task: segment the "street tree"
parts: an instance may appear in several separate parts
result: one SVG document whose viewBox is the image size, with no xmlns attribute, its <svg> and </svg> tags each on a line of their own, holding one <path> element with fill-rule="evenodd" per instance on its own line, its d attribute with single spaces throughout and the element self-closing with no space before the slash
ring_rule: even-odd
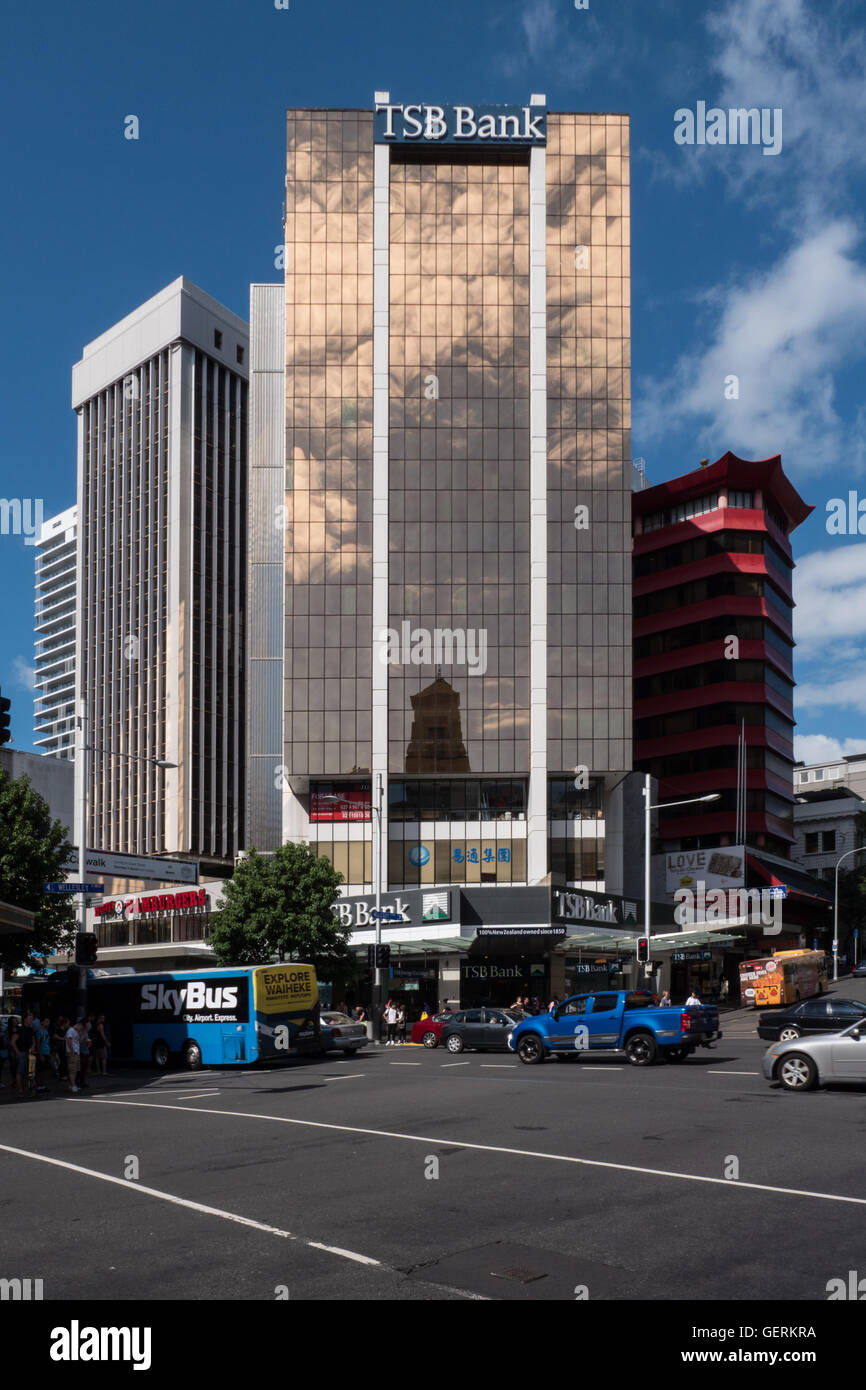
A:
<svg viewBox="0 0 866 1390">
<path fill-rule="evenodd" d="M 64 826 L 52 816 L 47 801 L 33 788 L 27 776 L 12 778 L 4 769 L 0 769 L 0 901 L 35 914 L 33 932 L 0 935 L 0 966 L 9 971 L 38 962 L 33 958 L 72 948 L 75 929 L 75 908 L 67 895 L 45 894 L 43 883 L 61 881 L 65 876 L 63 866 L 72 849 Z"/>
<path fill-rule="evenodd" d="M 232 878 L 225 883 L 223 904 L 216 914 L 210 942 L 221 964 L 249 965 L 296 959 L 315 965 L 318 977 L 338 982 L 349 978 L 355 965 L 347 943 L 351 932 L 332 911 L 343 877 L 326 858 L 319 857 L 305 844 L 285 843 L 269 857 L 252 850 L 236 867 Z"/>
</svg>

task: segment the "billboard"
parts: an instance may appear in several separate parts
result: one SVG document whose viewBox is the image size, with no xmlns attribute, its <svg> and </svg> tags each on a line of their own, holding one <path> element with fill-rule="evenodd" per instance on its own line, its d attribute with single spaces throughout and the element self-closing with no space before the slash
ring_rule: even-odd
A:
<svg viewBox="0 0 866 1390">
<path fill-rule="evenodd" d="M 745 886 L 745 847 L 741 845 L 706 849 L 673 851 L 656 858 L 664 863 L 666 893 L 672 893 L 681 888 L 696 889 L 699 882 L 703 883 L 707 890 L 714 889 L 740 888 Z"/>
<path fill-rule="evenodd" d="M 310 799 L 310 822 L 336 822 L 367 821 L 371 820 L 371 789 L 369 783 L 315 783 L 311 786 Z"/>
</svg>

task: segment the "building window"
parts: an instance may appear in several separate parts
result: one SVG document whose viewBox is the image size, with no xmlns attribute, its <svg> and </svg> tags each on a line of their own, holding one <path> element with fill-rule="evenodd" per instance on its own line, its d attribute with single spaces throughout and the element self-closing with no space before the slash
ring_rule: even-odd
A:
<svg viewBox="0 0 866 1390">
<path fill-rule="evenodd" d="M 754 505 L 753 493 L 749 491 L 731 490 L 728 494 L 728 507 L 740 509 L 752 509 Z"/>
<path fill-rule="evenodd" d="M 815 832 L 807 832 L 805 836 L 805 854 L 814 854 L 819 852 L 819 835 L 817 831 Z"/>
<path fill-rule="evenodd" d="M 819 781 L 823 780 L 824 776 L 824 769 L 820 768 L 814 770 L 814 780 Z"/>
<path fill-rule="evenodd" d="M 824 852 L 835 852 L 836 848 L 836 830 L 823 831 L 822 847 Z"/>
<path fill-rule="evenodd" d="M 243 364 L 244 360 L 244 347 L 241 345 L 236 345 L 236 359 L 239 364 Z"/>
<path fill-rule="evenodd" d="M 214 345 L 217 350 L 222 350 L 223 335 L 221 331 L 214 329 Z"/>
<path fill-rule="evenodd" d="M 646 532 L 689 519 L 717 509 L 719 505 L 719 493 L 714 493 L 701 497 L 692 499 L 661 511 L 646 516 L 643 521 L 643 531 Z"/>
</svg>

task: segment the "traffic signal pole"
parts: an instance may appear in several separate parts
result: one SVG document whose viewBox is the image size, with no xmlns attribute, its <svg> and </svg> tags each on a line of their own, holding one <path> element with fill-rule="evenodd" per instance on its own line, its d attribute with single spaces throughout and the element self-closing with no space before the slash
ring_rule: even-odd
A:
<svg viewBox="0 0 866 1390">
<path fill-rule="evenodd" d="M 83 888 L 87 881 L 86 860 L 87 830 L 87 785 L 88 773 L 87 750 L 87 702 L 81 699 L 79 709 L 79 737 L 78 759 L 79 781 L 79 881 Z M 76 1012 L 79 1019 L 87 1016 L 87 969 L 76 962 L 74 968 L 76 972 Z M 85 934 L 87 930 L 87 895 L 83 890 L 80 895 L 79 912 L 79 931 Z"/>
</svg>

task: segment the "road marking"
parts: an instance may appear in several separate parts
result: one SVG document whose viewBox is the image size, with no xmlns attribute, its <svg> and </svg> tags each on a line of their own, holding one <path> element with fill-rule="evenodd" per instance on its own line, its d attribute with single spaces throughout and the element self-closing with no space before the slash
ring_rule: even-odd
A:
<svg viewBox="0 0 866 1390">
<path fill-rule="evenodd" d="M 854 1197 L 695 1174 L 551 1153 L 475 1143 L 442 1137 L 421 1136 L 412 1134 L 248 1112 L 238 1112 L 194 1107 L 189 1113 L 260 1120 L 345 1133 L 360 1134 L 426 1144 L 453 1147 L 467 1150 L 555 1161 L 579 1166 L 715 1185 L 729 1189 L 738 1188 L 857 1205 L 866 1206 L 866 1197 Z M 179 1105 L 162 1106 L 158 1102 L 115 1100 L 91 1098 L 80 1101 L 70 1096 L 63 1096 L 67 1103 L 89 1105 L 97 1104 L 124 1105 L 140 1108 L 164 1108 L 176 1113 L 186 1108 Z"/>
<path fill-rule="evenodd" d="M 396 1066 L 419 1066 L 423 1065 L 419 1062 L 394 1062 L 389 1065 Z"/>
<path fill-rule="evenodd" d="M 581 1071 L 589 1070 L 620 1071 L 624 1069 L 622 1066 L 609 1066 L 605 1064 L 582 1064 L 580 1068 Z"/>
<path fill-rule="evenodd" d="M 739 1071 L 723 1069 L 707 1069 L 707 1074 L 746 1076 L 760 1076 L 762 1073 L 755 1071 Z"/>
<path fill-rule="evenodd" d="M 451 1067 L 471 1065 L 467 1060 L 462 1062 L 451 1063 L 445 1064 L 439 1064 L 443 1067 Z"/>
<path fill-rule="evenodd" d="M 323 1077 L 324 1080 L 333 1080 L 337 1079 L 341 1080 L 346 1079 L 358 1079 L 363 1077 L 367 1074 L 341 1074 Z"/>
<path fill-rule="evenodd" d="M 196 1092 L 186 1095 L 186 1099 L 209 1097 L 220 1094 L 219 1090 Z"/>
<path fill-rule="evenodd" d="M 380 1261 L 352 1251 L 318 1242 L 309 1240 L 289 1232 L 228 1211 L 203 1204 L 143 1185 L 139 1182 L 122 1178 L 34 1152 L 0 1144 L 0 1151 L 31 1159 L 120 1186 L 128 1190 L 152 1197 L 203 1214 L 213 1216 L 316 1249 L 368 1266 L 384 1267 Z M 159 1108 L 174 1109 L 173 1105 Z"/>
<path fill-rule="evenodd" d="M 514 1069 L 517 1064 L 479 1064 L 483 1067 L 490 1068 L 501 1068 Z"/>
</svg>

